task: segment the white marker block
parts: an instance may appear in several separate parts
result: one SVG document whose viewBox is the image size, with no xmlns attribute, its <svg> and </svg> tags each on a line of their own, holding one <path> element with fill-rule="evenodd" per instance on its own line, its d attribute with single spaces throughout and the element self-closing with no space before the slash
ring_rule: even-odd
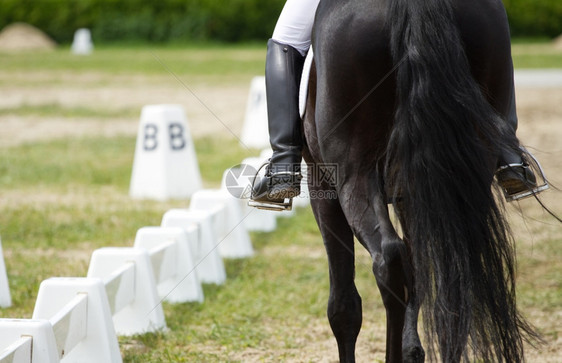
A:
<svg viewBox="0 0 562 363">
<path fill-rule="evenodd" d="M 240 258 L 251 257 L 254 253 L 251 241 L 248 233 L 244 225 L 244 219 L 248 216 L 242 214 L 238 199 L 231 195 L 228 191 L 220 189 L 221 190 L 202 190 L 195 193 L 192 197 L 190 205 L 190 210 L 210 210 L 219 207 L 224 209 L 223 218 L 219 219 L 214 230 L 219 231 L 220 251 L 221 256 L 225 258 Z"/>
<path fill-rule="evenodd" d="M 80 28 L 75 32 L 72 45 L 71 46 L 71 50 L 73 54 L 82 55 L 88 55 L 92 53 L 93 49 L 93 44 L 90 30 L 85 28 Z"/>
<path fill-rule="evenodd" d="M 11 307 L 11 297 L 6 269 L 3 254 L 2 244 L 0 238 L 0 307 Z"/>
<path fill-rule="evenodd" d="M 136 144 L 135 154 L 130 187 L 130 196 L 139 199 L 167 200 L 172 199 L 186 199 L 202 187 L 201 177 L 193 143 L 184 110 L 180 105 L 147 105 L 142 109 Z"/>
<path fill-rule="evenodd" d="M 8 346 L 4 348 L 0 346 L 0 362 L 5 363 L 30 363 L 32 360 L 32 346 L 33 338 L 30 336 L 23 336 L 18 339 Z"/>
<path fill-rule="evenodd" d="M 133 296 L 128 300 L 132 302 L 113 313 L 113 321 L 117 335 L 131 335 L 162 330 L 166 328 L 166 324 L 160 299 L 157 290 L 149 254 L 145 249 L 125 247 L 108 247 L 95 250 L 92 255 L 87 276 L 101 278 L 106 286 L 109 303 L 115 305 L 124 297 L 119 297 L 120 290 L 131 291 Z M 134 279 L 121 279 L 122 283 L 108 286 L 107 282 L 114 277 L 113 273 L 129 263 L 134 263 Z"/>
<path fill-rule="evenodd" d="M 269 146 L 269 140 L 268 121 L 266 96 L 265 77 L 263 76 L 257 76 L 252 79 L 250 87 L 249 96 L 247 102 L 246 112 L 241 137 L 241 143 L 248 147 L 262 148 L 268 146 Z"/>
<path fill-rule="evenodd" d="M 7 361 L 12 362 L 51 363 L 60 362 L 55 338 L 52 326 L 48 320 L 44 319 L 0 319 L 0 354 L 23 336 L 28 336 L 32 337 L 32 345 L 31 350 L 32 354 L 27 360 L 15 360 L 16 354 L 8 354 L 8 357 L 15 359 Z M 18 352 L 17 357 L 21 357 L 25 355 L 24 359 L 28 357 L 22 352 Z"/>
<path fill-rule="evenodd" d="M 190 237 L 190 244 L 194 248 L 194 252 L 197 275 L 202 283 L 211 283 L 219 285 L 224 283 L 226 279 L 226 274 L 223 261 L 219 249 L 219 242 L 213 229 L 213 213 L 206 211 L 192 211 L 185 209 L 171 209 L 164 214 L 161 224 L 162 227 L 177 227 L 184 228 Z"/>
<path fill-rule="evenodd" d="M 153 264 L 153 269 L 156 273 L 157 269 L 161 271 L 169 266 L 173 266 L 174 270 L 171 277 L 163 281 L 157 282 L 157 289 L 160 298 L 173 303 L 178 303 L 194 301 L 203 302 L 204 298 L 202 287 L 196 271 L 195 262 L 187 232 L 183 228 L 175 227 L 143 227 L 137 231 L 134 244 L 135 248 L 144 248 L 148 250 L 149 254 L 163 244 L 169 241 L 174 241 L 174 247 L 163 253 L 161 261 L 155 267 L 154 257 L 150 257 Z M 162 271 L 159 275 L 163 275 Z"/>
<path fill-rule="evenodd" d="M 67 315 L 62 321 L 55 325 L 55 338 L 60 350 L 59 355 L 63 357 L 65 361 L 90 363 L 105 362 L 122 362 L 119 346 L 110 311 L 108 300 L 103 282 L 97 278 L 50 278 L 41 283 L 33 314 L 33 319 L 49 319 L 52 323 L 55 316 L 73 299 L 82 294 L 87 297 L 87 308 L 80 314 Z M 76 343 L 79 333 L 85 331 L 84 337 Z M 73 348 L 68 352 L 62 348 L 69 346 Z"/>
</svg>

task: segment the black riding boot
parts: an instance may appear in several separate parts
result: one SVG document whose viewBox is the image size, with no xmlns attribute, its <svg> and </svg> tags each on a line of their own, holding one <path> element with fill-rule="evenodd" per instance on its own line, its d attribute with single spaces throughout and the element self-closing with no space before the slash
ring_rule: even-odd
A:
<svg viewBox="0 0 562 363">
<path fill-rule="evenodd" d="M 291 203 L 285 200 L 300 195 L 300 182 L 302 177 L 300 171 L 302 152 L 302 127 L 298 104 L 298 94 L 304 61 L 304 57 L 295 49 L 288 45 L 284 45 L 270 39 L 268 43 L 265 74 L 266 78 L 266 93 L 270 142 L 273 152 L 266 169 L 265 177 L 257 180 L 253 187 L 251 199 L 249 205 L 260 208 L 278 210 L 290 209 Z"/>
<path fill-rule="evenodd" d="M 523 156 L 526 151 L 522 149 L 504 151 L 500 157 L 498 168 L 496 172 L 496 177 L 499 184 L 503 189 L 507 200 L 509 201 L 519 199 L 523 197 L 533 195 L 534 192 L 538 193 L 536 176 Z M 515 103 L 515 92 L 513 82 L 512 85 L 512 92 L 510 105 L 510 109 L 507 120 L 515 132 L 517 128 L 518 122 Z"/>
</svg>

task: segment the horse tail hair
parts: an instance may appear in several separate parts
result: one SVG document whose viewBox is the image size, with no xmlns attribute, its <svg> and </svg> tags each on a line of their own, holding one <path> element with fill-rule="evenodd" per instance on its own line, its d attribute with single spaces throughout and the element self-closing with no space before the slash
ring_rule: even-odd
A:
<svg viewBox="0 0 562 363">
<path fill-rule="evenodd" d="M 523 362 L 523 342 L 538 337 L 517 310 L 515 291 L 515 255 L 513 239 L 503 214 L 503 203 L 498 202 L 492 187 L 496 162 L 501 148 L 517 148 L 518 142 L 513 132 L 486 99 L 472 74 L 459 31 L 454 21 L 452 6 L 448 0 L 389 0 L 390 45 L 396 69 L 397 94 L 396 111 L 385 160 L 385 180 L 398 212 L 406 222 L 403 228 L 412 248 L 412 258 L 415 270 L 415 289 L 423 304 L 422 309 L 430 356 L 435 357 L 436 345 L 444 362 L 458 361 L 472 356 L 483 361 Z"/>
</svg>

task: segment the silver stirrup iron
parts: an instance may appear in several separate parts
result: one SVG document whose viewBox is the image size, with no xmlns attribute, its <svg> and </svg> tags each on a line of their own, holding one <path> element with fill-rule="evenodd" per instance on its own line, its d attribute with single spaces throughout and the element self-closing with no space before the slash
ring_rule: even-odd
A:
<svg viewBox="0 0 562 363">
<path fill-rule="evenodd" d="M 291 211 L 292 209 L 292 202 L 293 202 L 292 198 L 285 198 L 283 202 L 284 203 L 264 202 L 258 202 L 251 200 L 248 201 L 248 205 L 255 208 L 264 210 L 275 211 Z"/>
<path fill-rule="evenodd" d="M 525 158 L 527 159 L 528 165 L 523 164 L 525 163 L 520 163 L 505 165 L 497 170 L 500 171 L 512 167 L 528 167 L 534 172 L 537 179 L 537 186 L 531 189 L 522 191 L 518 193 L 512 195 L 508 195 L 504 189 L 504 195 L 507 202 L 515 201 L 539 194 L 541 192 L 550 188 L 543 170 L 540 164 L 536 158 L 529 152 L 525 148 L 521 147 Z"/>
<path fill-rule="evenodd" d="M 248 202 L 248 206 L 263 210 L 274 211 L 292 211 L 292 202 L 293 202 L 292 198 L 285 198 L 282 203 L 268 202 L 260 202 L 252 200 L 251 196 Z M 269 164 L 269 160 L 261 165 L 258 169 L 255 176 L 252 181 L 251 187 L 251 191 L 253 194 L 255 182 L 259 173 L 263 167 Z"/>
</svg>

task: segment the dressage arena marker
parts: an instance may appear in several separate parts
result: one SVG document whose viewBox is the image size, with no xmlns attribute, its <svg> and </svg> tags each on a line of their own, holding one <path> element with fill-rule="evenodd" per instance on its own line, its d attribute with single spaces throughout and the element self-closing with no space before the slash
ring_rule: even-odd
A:
<svg viewBox="0 0 562 363">
<path fill-rule="evenodd" d="M 214 218 L 214 228 L 218 235 L 220 255 L 225 258 L 244 258 L 253 256 L 254 252 L 249 235 L 243 223 L 245 217 L 242 213 L 238 199 L 234 197 L 226 190 L 218 189 L 220 190 L 202 190 L 197 192 L 192 196 L 189 209 L 193 211 L 202 210 L 207 211 L 211 211 L 219 206 L 223 213 L 222 218 Z"/>
<path fill-rule="evenodd" d="M 166 324 L 162 307 L 157 291 L 156 284 L 150 258 L 149 252 L 144 249 L 128 247 L 106 247 L 94 251 L 91 258 L 87 276 L 101 278 L 108 288 L 107 293 L 112 312 L 115 331 L 120 335 L 129 335 L 162 330 L 166 328 Z M 116 275 L 114 271 L 124 271 Z"/>
<path fill-rule="evenodd" d="M 17 340 L 5 349 L 5 353 L 0 355 L 0 362 L 30 362 L 32 358 L 32 348 L 33 338 L 30 336 L 23 336 Z"/>
<path fill-rule="evenodd" d="M 71 46 L 71 50 L 73 54 L 82 55 L 87 55 L 91 54 L 93 50 L 93 46 L 91 34 L 90 30 L 85 28 L 79 28 L 74 34 L 73 42 Z"/>
<path fill-rule="evenodd" d="M 261 148 L 269 146 L 269 139 L 268 122 L 266 97 L 265 78 L 264 76 L 256 76 L 251 81 L 249 94 L 247 102 L 246 112 L 241 135 L 241 144 L 246 147 Z"/>
<path fill-rule="evenodd" d="M 0 306 L 5 308 L 11 306 L 11 298 L 6 270 L 3 254 L 2 244 L 0 239 Z"/>
<path fill-rule="evenodd" d="M 38 363 L 51 363 L 60 361 L 59 355 L 57 351 L 57 345 L 52 325 L 49 320 L 43 319 L 39 320 L 35 319 L 2 319 L 0 323 L 0 349 L 5 342 L 14 342 L 0 352 L 0 363 L 21 363 L 25 362 Z"/>
<path fill-rule="evenodd" d="M 171 209 L 164 214 L 161 224 L 162 227 L 179 227 L 184 228 L 190 237 L 194 255 L 197 275 L 202 283 L 211 283 L 219 285 L 223 284 L 226 279 L 226 274 L 223 261 L 219 252 L 219 242 L 213 228 L 212 218 L 214 213 L 218 213 L 218 210 L 210 211 L 193 211 L 186 209 Z"/>
<path fill-rule="evenodd" d="M 134 246 L 137 248 L 144 248 L 155 253 L 150 252 L 153 269 L 156 276 L 157 287 L 159 298 L 172 303 L 178 303 L 194 301 L 200 302 L 204 302 L 204 296 L 201 284 L 196 272 L 192 248 L 190 244 L 189 236 L 183 228 L 165 227 L 143 227 L 137 231 Z M 161 243 L 163 241 L 172 241 L 170 245 Z"/>
<path fill-rule="evenodd" d="M 41 283 L 32 319 L 45 319 L 49 321 L 53 331 L 57 349 L 58 359 L 64 359 L 68 361 L 93 362 L 122 362 L 116 334 L 112 320 L 104 283 L 98 278 L 50 278 Z M 38 339 L 36 335 L 33 335 L 33 363 L 37 357 L 35 350 L 35 344 Z"/>
<path fill-rule="evenodd" d="M 179 105 L 147 105 L 142 108 L 136 143 L 135 153 L 129 194 L 132 198 L 141 199 L 152 199 L 161 201 L 171 199 L 187 199 L 196 191 L 202 189 L 202 183 L 198 164 L 192 139 L 184 109 Z"/>
</svg>

